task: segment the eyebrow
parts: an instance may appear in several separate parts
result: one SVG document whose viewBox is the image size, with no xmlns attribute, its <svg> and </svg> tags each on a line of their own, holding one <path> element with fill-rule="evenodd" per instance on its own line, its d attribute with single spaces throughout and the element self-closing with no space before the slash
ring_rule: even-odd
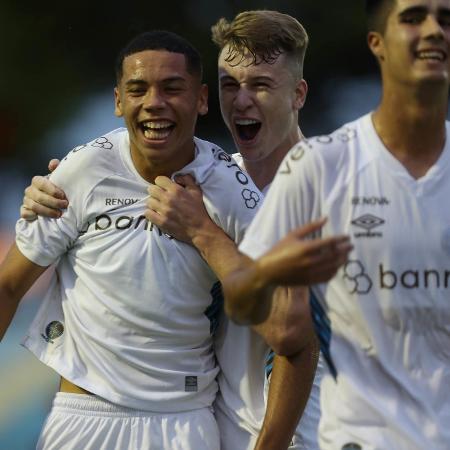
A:
<svg viewBox="0 0 450 450">
<path fill-rule="evenodd" d="M 419 5 L 417 6 L 413 6 L 404 10 L 399 13 L 399 17 L 403 17 L 410 14 L 427 14 L 428 12 L 428 8 L 424 6 Z M 443 7 L 439 7 L 438 10 L 438 15 L 446 15 L 444 16 L 450 15 L 450 8 Z"/>
<path fill-rule="evenodd" d="M 246 81 L 253 82 L 261 81 L 270 82 L 274 82 L 274 79 L 269 76 L 261 75 L 257 75 L 259 76 L 252 76 Z M 219 80 L 222 81 L 235 81 L 237 82 L 236 78 L 235 78 L 230 75 L 226 74 L 227 75 L 219 75 Z"/>
<path fill-rule="evenodd" d="M 182 82 L 186 82 L 185 78 L 181 76 L 173 76 L 160 80 L 161 83 Z M 140 84 L 146 84 L 148 83 L 144 80 L 139 78 L 137 79 L 131 79 L 127 80 L 125 84 L 127 85 Z"/>
</svg>

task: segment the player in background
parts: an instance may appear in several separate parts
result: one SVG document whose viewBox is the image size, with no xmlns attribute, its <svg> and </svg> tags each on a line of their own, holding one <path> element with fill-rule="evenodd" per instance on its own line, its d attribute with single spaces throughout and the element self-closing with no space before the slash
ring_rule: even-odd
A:
<svg viewBox="0 0 450 450">
<path fill-rule="evenodd" d="M 302 138 L 298 122 L 298 113 L 306 98 L 307 87 L 303 75 L 303 63 L 307 42 L 306 32 L 295 18 L 273 11 L 250 11 L 239 14 L 230 24 L 222 18 L 213 28 L 213 38 L 219 47 L 219 85 L 222 114 L 240 153 L 234 156 L 240 167 L 246 170 L 261 190 L 267 190 L 281 161 L 291 147 Z M 289 297 L 280 308 L 271 312 L 270 320 L 252 330 L 228 322 L 221 328 L 215 351 L 222 369 L 219 381 L 221 392 L 216 403 L 216 413 L 220 426 L 223 449 L 252 448 L 260 431 L 265 409 L 264 398 L 265 380 L 264 365 L 269 353 L 268 342 L 281 356 L 276 356 L 269 393 L 268 413 L 256 448 L 286 448 L 306 402 L 313 377 L 317 354 L 316 345 L 313 339 L 308 341 L 303 352 L 298 352 L 302 343 L 297 339 L 300 319 L 307 319 L 307 295 L 300 301 L 289 292 Z M 189 177 L 177 178 L 184 188 L 167 178 L 159 177 L 150 191 L 149 207 L 156 212 L 148 211 L 147 218 L 174 236 L 194 244 L 216 271 L 224 271 L 223 263 L 236 259 L 236 249 L 223 234 L 210 220 L 203 207 L 201 192 Z M 27 192 L 22 213 L 25 217 L 33 218 L 32 210 L 46 214 L 60 214 L 57 210 L 52 211 L 45 208 L 40 203 L 56 208 L 65 207 L 64 201 L 47 197 L 43 190 L 63 197 L 63 193 L 41 177 L 36 177 Z M 316 448 L 317 423 L 320 413 L 318 403 L 318 379 L 316 379 L 311 398 L 296 432 L 292 448 Z M 317 282 L 333 273 L 342 261 L 337 257 L 325 271 L 317 270 L 310 274 Z M 313 338 L 309 320 L 305 320 L 304 328 L 310 331 L 309 337 Z M 344 249 L 338 256 L 346 253 L 345 240 L 341 243 Z M 272 37 L 270 42 L 266 41 L 267 29 Z M 280 290 L 279 295 L 285 295 L 288 291 Z"/>
<path fill-rule="evenodd" d="M 398 450 L 450 449 L 450 393 L 450 306 L 448 301 L 450 284 L 450 210 L 446 207 L 450 193 L 450 125 L 446 120 L 450 79 L 450 0 L 372 0 L 366 2 L 369 21 L 368 45 L 379 64 L 383 88 L 381 101 L 376 110 L 341 128 L 330 135 L 304 140 L 292 149 L 283 162 L 262 207 L 248 230 L 239 250 L 254 260 L 242 259 L 241 268 L 227 278 L 224 286 L 228 312 L 238 321 L 247 323 L 261 320 L 261 312 L 268 309 L 272 301 L 271 292 L 275 286 L 302 283 L 298 276 L 299 264 L 296 228 L 325 215 L 329 219 L 319 234 L 323 237 L 343 233 L 351 235 L 354 247 L 348 262 L 329 283 L 314 286 L 315 301 L 313 314 L 322 324 L 321 341 L 330 366 L 321 384 L 322 414 L 320 429 L 321 449 Z"/>
</svg>

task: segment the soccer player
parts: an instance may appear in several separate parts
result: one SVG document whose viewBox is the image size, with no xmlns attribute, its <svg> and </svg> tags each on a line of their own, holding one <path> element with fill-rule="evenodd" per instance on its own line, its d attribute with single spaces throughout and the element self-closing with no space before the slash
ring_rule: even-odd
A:
<svg viewBox="0 0 450 450">
<path fill-rule="evenodd" d="M 217 391 L 216 377 L 218 372 L 212 347 L 214 288 L 218 279 L 195 249 L 163 232 L 144 217 L 147 188 L 157 177 L 190 173 L 202 186 L 206 208 L 231 238 L 239 241 L 257 206 L 258 190 L 249 179 L 244 184 L 222 156 L 227 154 L 213 144 L 193 137 L 197 115 L 207 113 L 207 87 L 201 83 L 202 71 L 200 55 L 186 40 L 169 32 L 149 32 L 136 37 L 119 54 L 116 68 L 115 113 L 124 118 L 127 128 L 115 130 L 71 151 L 51 176 L 51 180 L 66 192 L 72 202 L 59 220 L 39 217 L 35 222 L 18 221 L 16 241 L 0 268 L 0 338 L 4 334 L 23 295 L 50 264 L 56 263 L 56 271 L 47 295 L 24 341 L 25 346 L 61 375 L 62 383 L 38 443 L 38 449 L 84 448 L 89 449 L 219 450 L 220 445 L 217 425 L 211 407 Z"/>
<path fill-rule="evenodd" d="M 239 249 L 254 261 L 242 260 L 242 267 L 227 278 L 224 285 L 228 310 L 235 319 L 245 322 L 259 321 L 260 310 L 270 305 L 273 286 L 298 283 L 298 245 L 295 228 L 323 216 L 329 219 L 319 234 L 323 237 L 340 233 L 350 233 L 355 248 L 346 264 L 329 283 L 314 285 L 314 315 L 322 324 L 322 342 L 330 364 L 321 384 L 322 414 L 320 429 L 321 449 L 398 450 L 450 449 L 450 350 L 450 306 L 448 301 L 450 284 L 450 211 L 447 207 L 450 190 L 450 125 L 446 120 L 450 79 L 450 0 L 372 0 L 366 2 L 369 21 L 368 44 L 380 67 L 383 88 L 382 99 L 376 110 L 326 136 L 300 141 L 285 158 L 266 198 Z"/>
<path fill-rule="evenodd" d="M 306 98 L 307 86 L 303 76 L 303 62 L 308 40 L 305 30 L 297 20 L 290 16 L 273 11 L 248 11 L 237 15 L 231 23 L 222 18 L 212 29 L 214 41 L 220 49 L 218 65 L 221 112 L 226 124 L 240 153 L 233 156 L 239 166 L 247 171 L 261 191 L 266 192 L 281 161 L 291 147 L 303 137 L 298 124 L 298 113 Z M 219 392 L 215 407 L 223 450 L 252 449 L 259 434 L 257 448 L 286 448 L 306 402 L 314 373 L 315 340 L 309 320 L 307 297 L 297 298 L 300 293 L 289 292 L 289 297 L 284 299 L 283 307 L 273 311 L 268 321 L 252 330 L 227 320 L 218 333 L 215 349 L 221 371 L 219 375 Z M 158 179 L 156 185 L 151 188 L 147 217 L 162 228 L 194 244 L 213 268 L 235 259 L 236 248 L 229 249 L 219 245 L 223 233 L 214 226 L 202 207 L 201 194 L 193 181 L 187 179 L 179 180 L 185 189 L 167 179 Z M 303 449 L 317 449 L 317 429 L 320 412 L 318 401 L 319 370 L 309 401 L 290 448 Z M 265 361 L 272 356 L 267 342 L 273 343 L 274 349 L 284 356 L 275 356 L 265 425 L 260 432 L 265 409 L 264 397 L 267 378 L 264 373 Z M 300 320 L 309 338 L 303 347 L 297 338 Z M 286 348 L 286 334 L 294 344 Z M 300 409 L 293 394 L 302 400 Z M 271 372 L 268 366 L 267 375 Z"/>
<path fill-rule="evenodd" d="M 224 119 L 240 152 L 234 156 L 237 164 L 228 157 L 230 167 L 245 169 L 260 189 L 266 191 L 281 161 L 291 147 L 302 138 L 298 122 L 298 113 L 306 98 L 307 86 L 303 76 L 303 61 L 308 39 L 305 31 L 298 21 L 287 15 L 272 11 L 250 11 L 239 14 L 230 24 L 222 18 L 213 28 L 213 39 L 219 47 L 219 82 L 221 106 Z M 222 371 L 219 376 L 220 391 L 215 407 L 220 430 L 222 449 L 253 449 L 259 434 L 257 448 L 287 448 L 307 400 L 315 370 L 317 349 L 309 318 L 307 296 L 300 291 L 294 295 L 292 291 L 280 290 L 279 296 L 289 295 L 282 303 L 283 307 L 272 311 L 269 320 L 252 330 L 227 322 L 220 328 L 215 350 Z M 178 177 L 178 185 L 166 177 L 158 177 L 150 190 L 149 209 L 146 214 L 150 221 L 177 238 L 194 244 L 214 270 L 222 276 L 229 270 L 238 255 L 235 246 L 211 220 L 204 210 L 201 191 L 189 177 Z M 290 448 L 311 450 L 317 447 L 317 426 L 319 417 L 318 392 L 319 373 L 312 390 L 312 394 Z M 327 278 L 336 270 L 348 250 L 343 239 L 341 249 L 336 258 L 324 251 L 310 276 L 320 281 Z M 41 213 L 50 213 L 35 201 L 58 207 L 63 206 L 33 187 L 27 190 L 26 206 Z M 275 356 L 273 372 L 267 363 L 267 375 L 271 377 L 267 416 L 262 428 L 262 423 L 265 411 L 264 399 L 267 379 L 265 372 L 266 360 L 272 357 L 268 343 L 282 356 Z M 34 185 L 51 193 L 60 192 L 43 178 L 35 178 Z M 303 328 L 307 333 L 308 339 L 304 345 L 298 340 L 300 319 L 305 321 Z M 330 265 L 322 264 L 326 259 L 333 259 Z M 321 227 L 321 221 L 309 230 Z M 267 29 L 272 37 L 267 43 Z M 316 254 L 326 247 L 316 247 Z M 238 170 L 237 175 L 244 180 L 242 173 Z M 333 240 L 325 244 L 332 247 Z M 23 214 L 30 215 L 24 207 Z"/>
</svg>

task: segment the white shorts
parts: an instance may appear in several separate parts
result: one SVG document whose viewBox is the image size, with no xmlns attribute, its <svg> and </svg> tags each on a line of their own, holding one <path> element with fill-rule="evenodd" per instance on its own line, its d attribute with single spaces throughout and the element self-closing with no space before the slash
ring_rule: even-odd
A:
<svg viewBox="0 0 450 450">
<path fill-rule="evenodd" d="M 36 449 L 39 450 L 220 450 L 220 444 L 218 428 L 211 408 L 207 408 L 179 413 L 167 414 L 160 414 L 130 409 L 113 404 L 96 396 L 58 392 L 55 397 L 51 411 L 44 424 Z"/>
<path fill-rule="evenodd" d="M 225 414 L 216 408 L 215 413 L 220 432 L 221 450 L 253 450 L 257 441 L 258 435 L 250 433 L 242 427 L 240 427 Z M 314 450 L 318 449 L 317 444 L 317 435 L 316 435 L 306 443 L 304 434 L 295 434 L 287 450 Z"/>
<path fill-rule="evenodd" d="M 233 421 L 217 407 L 215 410 L 215 414 L 220 433 L 220 438 L 221 450 L 253 450 L 257 440 L 257 436 L 253 435 Z"/>
</svg>

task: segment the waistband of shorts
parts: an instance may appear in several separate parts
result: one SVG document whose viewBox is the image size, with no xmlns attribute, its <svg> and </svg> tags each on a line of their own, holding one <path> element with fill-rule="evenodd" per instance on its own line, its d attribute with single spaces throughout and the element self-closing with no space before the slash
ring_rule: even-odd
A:
<svg viewBox="0 0 450 450">
<path fill-rule="evenodd" d="M 58 412 L 82 415 L 91 415 L 114 417 L 134 417 L 169 416 L 174 413 L 161 413 L 134 409 L 112 403 L 100 397 L 93 395 L 82 394 L 61 392 L 57 392 L 53 401 L 53 411 Z M 190 411 L 185 411 L 189 413 Z"/>
</svg>

